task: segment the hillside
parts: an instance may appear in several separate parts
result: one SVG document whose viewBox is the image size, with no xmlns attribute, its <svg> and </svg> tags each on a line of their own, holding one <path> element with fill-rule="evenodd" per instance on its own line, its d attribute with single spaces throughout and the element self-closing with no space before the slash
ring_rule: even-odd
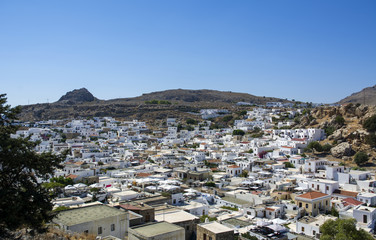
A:
<svg viewBox="0 0 376 240">
<path fill-rule="evenodd" d="M 339 104 L 354 103 L 364 104 L 371 105 L 376 105 L 376 84 L 375 86 L 366 88 L 349 96 L 343 99 L 338 102 Z"/>
<path fill-rule="evenodd" d="M 19 116 L 21 120 L 28 121 L 33 121 L 51 119 L 60 119 L 84 117 L 96 117 L 111 116 L 119 118 L 132 119 L 141 119 L 145 121 L 151 121 L 157 119 L 164 119 L 169 117 L 185 118 L 195 116 L 187 112 L 197 112 L 203 108 L 234 108 L 237 102 L 249 102 L 257 104 L 261 104 L 272 101 L 286 102 L 287 100 L 269 97 L 260 97 L 244 93 L 239 93 L 210 90 L 182 90 L 184 89 L 169 90 L 144 94 L 142 96 L 131 98 L 123 98 L 107 100 L 99 100 L 93 96 L 90 92 L 85 89 L 79 89 L 66 93 L 59 101 L 49 104 L 38 104 L 22 106 L 22 112 Z"/>
<path fill-rule="evenodd" d="M 376 161 L 376 149 L 374 145 L 375 143 L 370 144 L 369 136 L 373 134 L 363 127 L 363 123 L 369 118 L 376 114 L 376 106 L 371 106 L 356 104 L 348 104 L 338 107 L 321 107 L 315 108 L 299 118 L 299 124 L 294 128 L 309 128 L 311 127 L 324 129 L 328 138 L 321 143 L 323 145 L 329 143 L 332 147 L 330 153 L 333 158 L 352 161 L 353 157 L 356 152 L 363 151 L 369 154 L 371 160 L 369 164 L 373 161 Z"/>
<path fill-rule="evenodd" d="M 223 91 L 209 90 L 189 90 L 178 89 L 174 90 L 169 90 L 144 94 L 142 96 L 134 98 L 134 100 L 145 101 L 156 99 L 162 100 L 175 101 L 180 101 L 189 103 L 194 102 L 211 102 L 228 103 L 232 104 L 238 102 L 249 102 L 258 104 L 260 103 L 264 103 L 268 101 L 286 101 L 281 99 L 268 97 L 260 97 L 252 95 L 245 93 L 240 93 Z"/>
</svg>

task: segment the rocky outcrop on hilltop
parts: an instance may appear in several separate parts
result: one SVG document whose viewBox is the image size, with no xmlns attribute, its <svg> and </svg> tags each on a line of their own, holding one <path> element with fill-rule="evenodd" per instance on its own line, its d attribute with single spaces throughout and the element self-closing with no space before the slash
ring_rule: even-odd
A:
<svg viewBox="0 0 376 240">
<path fill-rule="evenodd" d="M 86 102 L 91 102 L 97 100 L 86 88 L 82 88 L 80 89 L 76 89 L 72 91 L 68 92 L 59 99 L 58 102 L 62 103 L 67 102 L 71 104 L 73 103 Z"/>
</svg>

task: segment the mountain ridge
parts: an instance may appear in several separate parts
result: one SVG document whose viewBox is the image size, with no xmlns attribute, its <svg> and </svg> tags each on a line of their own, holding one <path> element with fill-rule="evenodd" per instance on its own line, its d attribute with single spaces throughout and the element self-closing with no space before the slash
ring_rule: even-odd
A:
<svg viewBox="0 0 376 240">
<path fill-rule="evenodd" d="M 200 90 L 178 89 L 173 89 L 143 94 L 140 96 L 129 98 L 121 98 L 105 100 L 100 100 L 95 97 L 85 88 L 76 89 L 67 93 L 56 102 L 52 103 L 28 105 L 21 106 L 23 110 L 19 116 L 21 120 L 32 121 L 51 119 L 61 119 L 81 117 L 111 116 L 115 117 L 141 119 L 144 117 L 148 118 L 159 119 L 169 116 L 175 116 L 184 115 L 188 112 L 196 112 L 203 108 L 226 108 L 233 107 L 238 102 L 248 102 L 254 104 L 264 104 L 267 102 L 291 102 L 286 99 L 275 98 L 273 97 L 257 96 L 246 93 L 241 93 L 226 91 L 210 90 L 204 89 Z"/>
<path fill-rule="evenodd" d="M 364 88 L 360 91 L 353 93 L 352 94 L 337 102 L 337 103 L 342 104 L 354 103 L 357 104 L 357 103 L 361 104 L 372 105 L 376 105 L 376 85 L 373 86 Z"/>
</svg>

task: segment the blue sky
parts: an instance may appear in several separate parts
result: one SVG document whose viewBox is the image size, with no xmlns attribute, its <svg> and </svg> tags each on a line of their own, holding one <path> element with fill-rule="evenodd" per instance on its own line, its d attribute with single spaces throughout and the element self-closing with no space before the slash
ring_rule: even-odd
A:
<svg viewBox="0 0 376 240">
<path fill-rule="evenodd" d="M 64 93 L 84 86 L 97 97 L 103 99 L 138 96 L 144 93 L 169 89 L 210 89 L 249 93 L 260 96 L 268 96 L 308 101 L 329 103 L 337 101 L 352 93 L 376 84 L 376 0 L 355 1 L 299 0 L 273 1 L 239 0 L 235 1 L 205 0 L 179 0 L 97 1 L 91 0 L 37 1 L 0 1 L 0 93 L 7 93 L 9 104 L 22 105 L 57 101 Z"/>
</svg>

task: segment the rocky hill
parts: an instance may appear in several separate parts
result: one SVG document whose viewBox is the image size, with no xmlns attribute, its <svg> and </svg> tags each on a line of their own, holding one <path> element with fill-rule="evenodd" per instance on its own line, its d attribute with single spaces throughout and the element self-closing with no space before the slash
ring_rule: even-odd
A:
<svg viewBox="0 0 376 240">
<path fill-rule="evenodd" d="M 298 120 L 299 124 L 295 128 L 301 128 L 299 127 L 307 128 L 312 127 L 324 129 L 327 135 L 327 139 L 321 143 L 333 145 L 330 154 L 335 158 L 339 158 L 345 160 L 351 160 L 356 152 L 362 151 L 367 153 L 374 162 L 376 159 L 376 153 L 375 144 L 370 141 L 370 137 L 373 133 L 366 130 L 363 125 L 366 120 L 376 114 L 376 107 L 372 106 L 357 104 L 350 104 L 352 103 L 337 107 L 323 107 L 315 108 L 309 111 Z"/>
<path fill-rule="evenodd" d="M 108 100 L 99 100 L 92 95 L 87 89 L 83 88 L 69 92 L 62 97 L 57 102 L 49 104 L 38 104 L 22 106 L 22 112 L 19 119 L 26 121 L 33 121 L 49 119 L 62 119 L 82 117 L 90 117 L 111 116 L 119 118 L 132 119 L 142 119 L 145 121 L 159 119 L 164 119 L 168 117 L 172 117 L 183 118 L 192 117 L 192 113 L 197 112 L 203 108 L 230 108 L 234 109 L 237 102 L 249 102 L 257 104 L 261 104 L 272 101 L 288 102 L 286 100 L 269 97 L 260 97 L 244 93 L 225 92 L 210 90 L 186 90 L 180 89 L 163 91 L 150 93 L 134 98 L 124 98 Z"/>
<path fill-rule="evenodd" d="M 63 103 L 67 103 L 72 104 L 82 102 L 91 102 L 97 100 L 86 88 L 82 88 L 80 89 L 76 89 L 72 91 L 68 92 L 59 99 L 58 102 Z"/>
<path fill-rule="evenodd" d="M 174 90 L 169 90 L 156 92 L 145 94 L 139 97 L 134 98 L 133 100 L 145 101 L 157 99 L 162 100 L 174 101 L 178 101 L 190 103 L 195 102 L 211 102 L 228 103 L 233 104 L 239 102 L 247 102 L 256 103 L 256 104 L 274 101 L 281 101 L 285 102 L 287 101 L 277 98 L 267 97 L 260 97 L 245 93 L 228 92 L 224 91 L 208 90 L 192 90 L 176 89 Z"/>
<path fill-rule="evenodd" d="M 376 84 L 375 86 L 366 88 L 349 96 L 343 99 L 338 102 L 340 104 L 352 103 L 357 104 L 355 103 L 371 105 L 376 105 Z"/>
</svg>

